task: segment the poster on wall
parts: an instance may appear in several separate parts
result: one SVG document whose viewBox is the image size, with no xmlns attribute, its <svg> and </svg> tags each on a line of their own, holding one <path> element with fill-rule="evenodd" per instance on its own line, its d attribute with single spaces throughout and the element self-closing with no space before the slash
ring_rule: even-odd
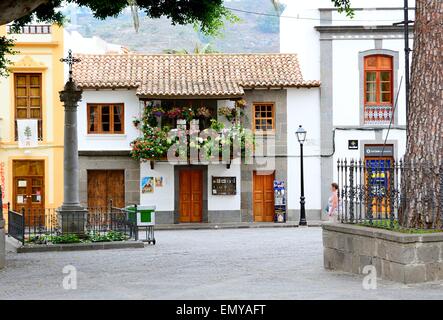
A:
<svg viewBox="0 0 443 320">
<path fill-rule="evenodd" d="M 26 187 L 27 185 L 27 180 L 18 180 L 18 187 Z"/>
<path fill-rule="evenodd" d="M 274 221 L 278 223 L 282 223 L 286 222 L 286 193 L 285 182 L 280 180 L 274 180 L 274 202 L 275 214 Z"/>
<path fill-rule="evenodd" d="M 18 119 L 17 122 L 18 144 L 19 148 L 28 148 L 37 147 L 38 143 L 38 124 L 37 119 Z"/>
<path fill-rule="evenodd" d="M 144 177 L 143 179 L 142 177 L 141 186 L 142 194 L 151 193 L 155 192 L 154 191 L 154 178 L 152 177 Z"/>
<path fill-rule="evenodd" d="M 17 202 L 16 200 L 17 204 L 23 204 L 24 202 L 24 196 L 22 195 L 18 195 L 17 198 Z"/>
<path fill-rule="evenodd" d="M 155 187 L 163 187 L 164 185 L 164 177 L 155 177 Z"/>
</svg>

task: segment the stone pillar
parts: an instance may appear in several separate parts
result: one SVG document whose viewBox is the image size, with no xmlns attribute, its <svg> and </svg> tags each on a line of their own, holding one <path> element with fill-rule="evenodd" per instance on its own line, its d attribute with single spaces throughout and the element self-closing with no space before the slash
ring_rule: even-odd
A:
<svg viewBox="0 0 443 320">
<path fill-rule="evenodd" d="M 65 114 L 64 137 L 64 200 L 62 205 L 58 210 L 60 222 L 61 222 L 62 232 L 67 233 L 83 233 L 85 228 L 86 220 L 87 210 L 80 205 L 79 198 L 79 170 L 78 147 L 77 124 L 77 108 L 83 92 L 78 88 L 73 80 L 69 79 L 65 86 L 63 91 L 60 91 L 60 101 L 64 103 Z"/>
</svg>

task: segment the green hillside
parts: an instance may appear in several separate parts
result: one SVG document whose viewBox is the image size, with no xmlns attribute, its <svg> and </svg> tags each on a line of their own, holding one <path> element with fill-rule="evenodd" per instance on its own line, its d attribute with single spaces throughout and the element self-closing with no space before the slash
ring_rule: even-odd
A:
<svg viewBox="0 0 443 320">
<path fill-rule="evenodd" d="M 132 17 L 128 11 L 115 18 L 109 18 L 103 21 L 94 18 L 89 9 L 79 8 L 65 9 L 65 14 L 70 18 L 71 24 L 67 25 L 67 30 L 76 30 L 86 37 L 98 36 L 109 42 L 126 46 L 131 50 L 139 52 L 160 53 L 167 49 L 185 49 L 192 52 L 197 44 L 201 46 L 209 42 L 215 50 L 222 52 L 245 53 L 272 52 L 279 52 L 279 21 L 277 17 L 244 13 L 236 11 L 234 12 L 242 21 L 234 25 L 227 25 L 223 33 L 222 37 L 216 38 L 207 37 L 194 29 L 192 25 L 180 26 L 172 26 L 167 18 L 155 19 L 148 19 L 140 11 L 140 28 L 137 34 L 134 29 Z M 269 0 L 232 0 L 225 3 L 227 7 L 248 11 L 275 14 L 274 9 Z"/>
</svg>

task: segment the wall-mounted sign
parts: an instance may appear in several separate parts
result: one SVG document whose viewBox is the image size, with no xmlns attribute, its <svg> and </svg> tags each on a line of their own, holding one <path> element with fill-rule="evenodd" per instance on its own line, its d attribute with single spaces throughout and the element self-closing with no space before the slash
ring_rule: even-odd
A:
<svg viewBox="0 0 443 320">
<path fill-rule="evenodd" d="M 212 179 L 212 195 L 236 195 L 236 177 L 221 177 L 213 176 Z"/>
<path fill-rule="evenodd" d="M 351 150 L 358 150 L 359 146 L 358 140 L 348 140 L 348 149 Z"/>
<path fill-rule="evenodd" d="M 393 157 L 394 155 L 394 149 L 393 145 L 384 145 L 386 146 L 381 145 L 373 146 L 369 145 L 365 145 L 364 152 L 365 157 Z"/>
</svg>

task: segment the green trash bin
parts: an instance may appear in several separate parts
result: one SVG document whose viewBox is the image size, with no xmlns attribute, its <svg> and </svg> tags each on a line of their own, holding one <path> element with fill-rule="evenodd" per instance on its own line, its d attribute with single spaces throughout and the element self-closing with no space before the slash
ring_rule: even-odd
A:
<svg viewBox="0 0 443 320">
<path fill-rule="evenodd" d="M 155 218 L 155 214 L 156 206 L 147 206 L 141 205 L 136 207 L 134 205 L 126 207 L 127 217 L 128 221 L 135 226 L 135 240 L 142 240 L 140 241 L 151 243 L 155 245 L 156 243 L 154 232 Z M 145 239 L 139 239 L 139 231 L 145 230 Z"/>
<path fill-rule="evenodd" d="M 147 206 L 143 205 L 137 206 L 137 213 L 134 206 L 135 205 L 126 207 L 128 214 L 128 220 L 133 223 L 137 225 L 139 227 L 154 226 L 155 224 L 155 213 L 156 207 L 154 206 Z"/>
</svg>

